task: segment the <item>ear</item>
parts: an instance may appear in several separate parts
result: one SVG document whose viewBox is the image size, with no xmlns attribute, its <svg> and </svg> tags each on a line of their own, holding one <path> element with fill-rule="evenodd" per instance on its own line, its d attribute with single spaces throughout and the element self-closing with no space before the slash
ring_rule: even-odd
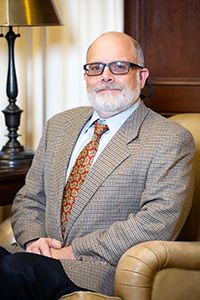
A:
<svg viewBox="0 0 200 300">
<path fill-rule="evenodd" d="M 148 79 L 149 74 L 149 70 L 146 68 L 144 68 L 140 70 L 140 87 L 141 89 L 144 87 L 147 77 Z"/>
</svg>

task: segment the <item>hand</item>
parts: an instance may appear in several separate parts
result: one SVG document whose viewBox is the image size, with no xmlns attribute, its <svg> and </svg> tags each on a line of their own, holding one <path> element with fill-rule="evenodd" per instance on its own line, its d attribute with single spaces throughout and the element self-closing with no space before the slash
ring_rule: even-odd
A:
<svg viewBox="0 0 200 300">
<path fill-rule="evenodd" d="M 73 253 L 73 251 L 71 245 L 69 246 L 67 246 L 59 249 L 53 248 L 50 249 L 52 257 L 52 258 L 57 259 L 66 259 L 75 260 L 76 258 Z"/>
<path fill-rule="evenodd" d="M 55 239 L 47 238 L 41 238 L 37 240 L 27 243 L 26 248 L 26 252 L 38 254 L 50 257 L 52 257 L 51 249 L 61 249 L 61 242 Z"/>
</svg>

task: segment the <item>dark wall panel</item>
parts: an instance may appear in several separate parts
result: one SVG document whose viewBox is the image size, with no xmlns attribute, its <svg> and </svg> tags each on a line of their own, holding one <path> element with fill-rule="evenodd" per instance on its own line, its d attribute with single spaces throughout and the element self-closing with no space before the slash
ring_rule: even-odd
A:
<svg viewBox="0 0 200 300">
<path fill-rule="evenodd" d="M 200 0 L 175 0 L 171 1 L 161 0 L 125 0 L 125 32 L 136 38 L 142 45 L 144 52 L 146 61 L 146 65 L 150 70 L 151 75 L 150 78 L 154 88 L 154 96 L 146 103 L 157 111 L 165 114 L 173 114 L 179 112 L 200 112 L 200 18 Z"/>
</svg>

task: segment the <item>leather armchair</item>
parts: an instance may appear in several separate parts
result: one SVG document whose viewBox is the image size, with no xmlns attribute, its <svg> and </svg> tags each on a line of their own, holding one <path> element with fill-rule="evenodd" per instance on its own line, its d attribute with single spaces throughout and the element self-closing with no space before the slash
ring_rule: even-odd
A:
<svg viewBox="0 0 200 300">
<path fill-rule="evenodd" d="M 129 249 L 122 257 L 119 262 L 117 267 L 114 286 L 115 296 L 111 297 L 96 293 L 86 292 L 76 292 L 72 294 L 61 297 L 62 300 L 100 300 L 104 299 L 111 300 L 165 300 L 195 300 L 200 299 L 200 288 L 199 284 L 200 280 L 200 114 L 179 114 L 170 118 L 192 131 L 196 144 L 196 153 L 194 159 L 194 171 L 195 175 L 193 203 L 189 216 L 177 241 L 151 241 L 139 244 Z M 0 226 L 0 243 L 11 240 L 12 234 L 10 224 L 7 220 Z"/>
</svg>

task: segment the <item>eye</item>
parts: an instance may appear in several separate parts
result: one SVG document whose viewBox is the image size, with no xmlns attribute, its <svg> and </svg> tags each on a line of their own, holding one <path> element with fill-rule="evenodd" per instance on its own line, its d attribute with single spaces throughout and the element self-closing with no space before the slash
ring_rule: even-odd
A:
<svg viewBox="0 0 200 300">
<path fill-rule="evenodd" d="M 113 68 L 117 71 L 118 70 L 119 71 L 123 71 L 127 69 L 127 65 L 125 63 L 121 62 L 116 62 L 113 66 Z"/>
<path fill-rule="evenodd" d="M 102 66 L 99 64 L 93 64 L 89 65 L 90 72 L 91 71 L 93 72 L 98 71 L 102 69 Z"/>
<path fill-rule="evenodd" d="M 116 61 L 111 63 L 110 62 L 110 67 L 113 74 L 120 75 L 127 74 L 129 70 L 129 63 L 124 61 Z"/>
</svg>

